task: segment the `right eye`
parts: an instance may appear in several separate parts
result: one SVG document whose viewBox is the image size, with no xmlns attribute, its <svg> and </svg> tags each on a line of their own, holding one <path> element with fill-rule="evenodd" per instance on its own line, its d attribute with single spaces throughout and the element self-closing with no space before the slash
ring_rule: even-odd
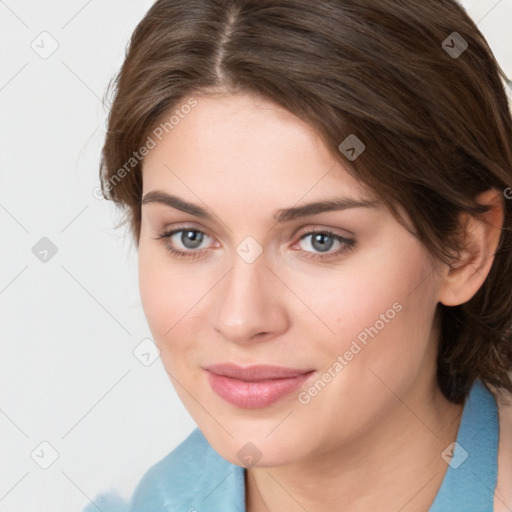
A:
<svg viewBox="0 0 512 512">
<path fill-rule="evenodd" d="M 194 258 L 199 257 L 205 253 L 206 249 L 197 249 L 206 238 L 210 238 L 207 234 L 202 231 L 190 226 L 186 226 L 179 229 L 175 229 L 171 231 L 161 233 L 154 239 L 162 240 L 165 246 L 169 251 L 173 255 L 180 258 Z M 175 248 L 177 243 L 181 244 L 184 249 Z"/>
</svg>

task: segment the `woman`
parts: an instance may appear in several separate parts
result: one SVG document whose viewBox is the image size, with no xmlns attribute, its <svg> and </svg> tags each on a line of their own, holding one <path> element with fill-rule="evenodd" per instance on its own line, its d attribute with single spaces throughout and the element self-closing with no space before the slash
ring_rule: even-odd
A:
<svg viewBox="0 0 512 512">
<path fill-rule="evenodd" d="M 199 427 L 190 437 L 146 473 L 125 510 L 208 511 L 472 511 L 509 510 L 512 485 L 508 393 L 512 391 L 511 203 L 506 192 L 512 184 L 512 121 L 502 81 L 504 76 L 480 31 L 454 0 L 157 0 L 136 29 L 117 81 L 102 161 L 102 183 L 104 195 L 123 207 L 139 252 L 139 282 L 144 311 L 164 365 L 182 401 Z"/>
</svg>

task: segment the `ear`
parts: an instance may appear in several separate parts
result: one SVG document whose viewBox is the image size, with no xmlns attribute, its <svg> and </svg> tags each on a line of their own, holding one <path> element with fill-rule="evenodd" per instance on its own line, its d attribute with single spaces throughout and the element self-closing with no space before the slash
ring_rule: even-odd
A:
<svg viewBox="0 0 512 512">
<path fill-rule="evenodd" d="M 461 225 L 465 227 L 465 239 L 464 248 L 461 254 L 457 255 L 452 265 L 444 265 L 442 275 L 442 282 L 439 295 L 439 302 L 447 306 L 453 306 L 462 304 L 468 301 L 473 297 L 484 282 L 491 268 L 499 242 L 504 220 L 504 203 L 503 194 L 494 188 L 479 195 L 477 199 L 480 204 L 490 205 L 490 211 L 475 217 L 464 212 Z"/>
</svg>

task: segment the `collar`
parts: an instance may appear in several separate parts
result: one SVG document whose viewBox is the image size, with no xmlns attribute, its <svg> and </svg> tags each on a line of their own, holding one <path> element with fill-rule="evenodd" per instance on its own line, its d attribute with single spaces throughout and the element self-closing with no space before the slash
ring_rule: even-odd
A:
<svg viewBox="0 0 512 512">
<path fill-rule="evenodd" d="M 493 394 L 485 387 L 481 381 L 476 380 L 465 403 L 457 438 L 452 450 L 451 445 L 443 452 L 443 456 L 449 465 L 443 481 L 429 512 L 492 512 L 493 508 L 494 493 L 497 479 L 497 463 L 499 430 L 497 405 Z"/>
</svg>

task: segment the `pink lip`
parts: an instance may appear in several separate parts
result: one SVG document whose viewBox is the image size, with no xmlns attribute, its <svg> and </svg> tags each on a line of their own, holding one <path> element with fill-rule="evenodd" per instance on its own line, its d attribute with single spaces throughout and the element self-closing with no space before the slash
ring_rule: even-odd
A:
<svg viewBox="0 0 512 512">
<path fill-rule="evenodd" d="M 268 406 L 297 389 L 313 374 L 315 370 L 297 369 L 265 365 L 259 365 L 243 367 L 229 363 L 208 366 L 204 369 L 208 372 L 209 381 L 213 390 L 222 398 L 233 405 L 242 408 L 260 408 Z"/>
</svg>

